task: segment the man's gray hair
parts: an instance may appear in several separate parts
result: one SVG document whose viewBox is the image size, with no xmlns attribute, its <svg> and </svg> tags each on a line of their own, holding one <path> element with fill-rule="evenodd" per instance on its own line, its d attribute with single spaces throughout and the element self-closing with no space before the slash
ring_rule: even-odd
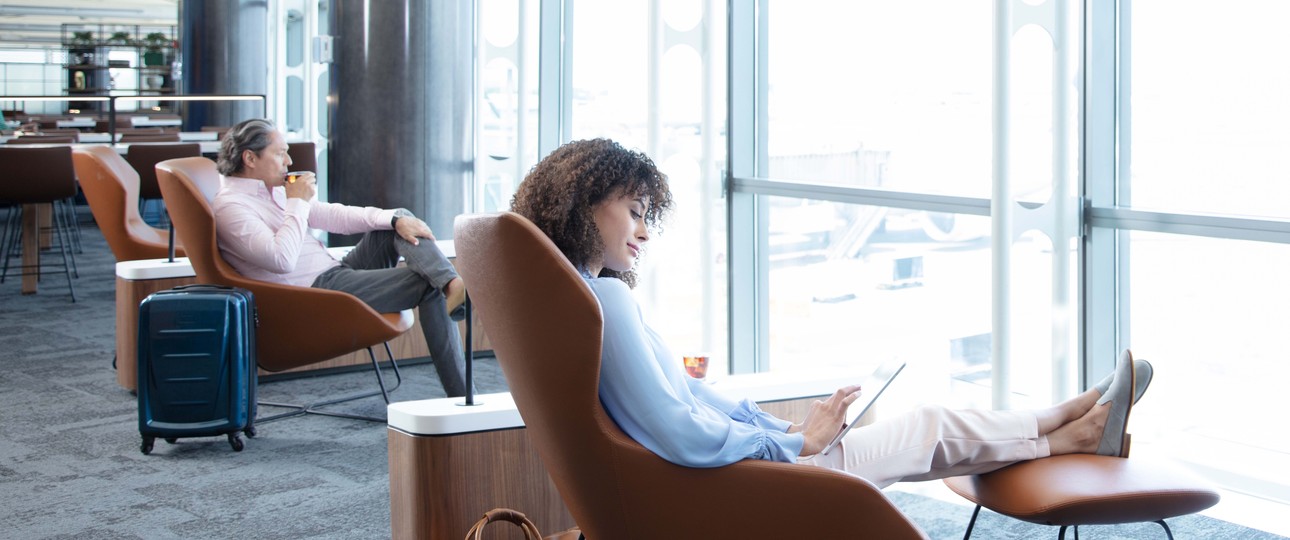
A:
<svg viewBox="0 0 1290 540">
<path fill-rule="evenodd" d="M 244 166 L 242 155 L 245 150 L 250 150 L 258 154 L 270 144 L 271 133 L 276 130 L 272 121 L 265 119 L 252 119 L 241 122 L 230 128 L 225 135 L 220 147 L 217 162 L 217 168 L 220 173 L 227 176 L 236 174 L 242 171 Z"/>
</svg>

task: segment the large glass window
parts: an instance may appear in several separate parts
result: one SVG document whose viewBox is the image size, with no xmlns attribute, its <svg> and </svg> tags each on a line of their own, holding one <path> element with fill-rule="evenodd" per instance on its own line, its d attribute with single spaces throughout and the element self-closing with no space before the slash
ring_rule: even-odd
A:
<svg viewBox="0 0 1290 540">
<path fill-rule="evenodd" d="M 1206 2 L 1135 2 L 1131 4 L 1131 94 L 1132 156 L 1130 181 L 1132 206 L 1176 211 L 1290 218 L 1290 162 L 1283 157 L 1290 146 L 1290 99 L 1290 71 L 1279 54 L 1290 49 L 1290 34 L 1284 31 L 1284 22 L 1290 18 L 1290 3 L 1246 0 L 1217 4 Z"/>
<path fill-rule="evenodd" d="M 677 354 L 706 353 L 712 357 L 711 374 L 725 372 L 725 213 L 720 191 L 724 153 L 725 14 L 715 2 L 640 0 L 628 2 L 571 2 L 573 17 L 571 58 L 572 84 L 570 133 L 573 139 L 605 137 L 648 154 L 668 177 L 676 206 L 661 235 L 653 236 L 639 271 L 642 279 L 636 292 L 649 321 L 667 340 Z"/>
<path fill-rule="evenodd" d="M 1141 232 L 1130 233 L 1129 263 L 1131 347 L 1155 366 L 1159 377 L 1148 398 L 1132 410 L 1135 452 L 1139 447 L 1196 464 L 1208 470 L 1222 470 L 1227 484 L 1267 497 L 1284 499 L 1290 482 L 1290 434 L 1267 423 L 1274 411 L 1290 411 L 1290 395 L 1284 391 L 1284 382 L 1290 379 L 1290 364 L 1285 361 L 1284 329 L 1290 328 L 1290 285 L 1284 270 L 1290 267 L 1290 245 Z"/>
<path fill-rule="evenodd" d="M 1118 174 L 1112 197 L 1093 197 L 1094 213 L 1111 233 L 1095 233 L 1089 248 L 1093 260 L 1114 261 L 1115 281 L 1098 280 L 1108 266 L 1091 265 L 1089 302 L 1092 306 L 1113 299 L 1114 316 L 1126 322 L 1116 328 L 1118 342 L 1156 365 L 1159 377 L 1133 417 L 1135 451 L 1157 453 L 1189 463 L 1231 489 L 1272 501 L 1290 502 L 1290 460 L 1290 439 L 1266 427 L 1257 411 L 1284 411 L 1290 402 L 1279 386 L 1288 374 L 1280 329 L 1290 323 L 1290 287 L 1280 272 L 1290 263 L 1290 240 L 1284 218 L 1290 217 L 1290 168 L 1281 157 L 1290 140 L 1282 126 L 1290 121 L 1290 105 L 1281 97 L 1290 92 L 1290 71 L 1275 62 L 1269 51 L 1286 50 L 1290 41 L 1277 25 L 1290 14 L 1290 7 L 1274 2 L 1244 1 L 1216 4 L 1189 1 L 1169 3 L 1136 2 L 1122 6 L 1118 44 L 1126 71 L 1119 74 Z M 1103 184 L 1093 183 L 1089 190 L 1111 193 Z M 1098 322 L 1093 333 L 1110 331 Z M 1114 36 L 1109 26 L 1096 35 Z"/>
<path fill-rule="evenodd" d="M 478 212 L 494 212 L 507 209 L 518 184 L 538 159 L 538 68 L 539 8 L 537 0 L 481 0 L 477 11 L 480 29 L 478 103 L 477 117 L 479 126 L 476 176 L 475 207 Z"/>
<path fill-rule="evenodd" d="M 795 372 L 830 371 L 864 372 L 890 358 L 906 359 L 913 373 L 920 373 L 943 389 L 946 384 L 988 387 L 990 376 L 990 250 L 988 219 L 980 216 L 946 215 L 973 232 L 953 241 L 937 241 L 927 234 L 928 212 L 780 197 L 765 197 L 769 210 L 769 270 L 770 370 Z"/>
<path fill-rule="evenodd" d="M 793 1 L 771 0 L 763 17 L 767 17 L 767 141 L 772 178 L 982 197 L 989 197 L 991 173 L 991 2 L 985 1 L 896 2 L 872 0 L 843 0 L 803 3 Z M 882 156 L 880 168 L 874 171 L 870 156 Z"/>
</svg>

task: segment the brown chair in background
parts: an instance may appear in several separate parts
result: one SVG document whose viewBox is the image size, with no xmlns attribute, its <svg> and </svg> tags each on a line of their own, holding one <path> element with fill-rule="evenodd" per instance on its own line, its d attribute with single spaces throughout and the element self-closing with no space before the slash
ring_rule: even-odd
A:
<svg viewBox="0 0 1290 540">
<path fill-rule="evenodd" d="M 292 171 L 308 171 L 317 174 L 317 164 L 315 143 L 311 142 L 294 142 L 289 144 L 288 149 L 288 154 L 293 163 L 289 168 Z"/>
<path fill-rule="evenodd" d="M 95 219 L 117 261 L 166 258 L 169 250 L 169 231 L 153 227 L 144 222 L 139 212 L 139 176 L 126 160 L 110 147 L 101 145 L 87 145 L 74 148 L 72 157 L 77 177 Z M 180 242 L 176 239 L 176 257 L 186 256 Z"/>
<path fill-rule="evenodd" d="M 68 116 L 41 116 L 32 118 L 32 120 L 36 122 L 42 130 L 51 129 L 57 129 L 58 127 L 57 123 L 60 121 L 71 120 L 72 118 Z"/>
<path fill-rule="evenodd" d="M 76 143 L 76 138 L 68 136 L 60 135 L 56 136 L 52 135 L 31 135 L 29 134 L 7 140 L 6 144 L 14 145 L 25 144 L 62 144 L 64 145 Z"/>
<path fill-rule="evenodd" d="M 181 140 L 178 133 L 166 133 L 122 133 L 117 142 L 122 143 L 127 143 L 180 142 Z"/>
<path fill-rule="evenodd" d="M 606 413 L 598 398 L 602 321 L 599 302 L 573 266 L 539 229 L 517 213 L 460 216 L 455 225 L 456 267 L 471 288 L 471 299 L 485 328 L 530 437 L 571 515 L 587 538 L 640 539 L 673 538 L 927 538 L 917 526 L 905 516 L 871 483 L 846 473 L 815 467 L 749 459 L 724 467 L 699 469 L 675 465 L 650 452 L 623 433 Z"/>
<path fill-rule="evenodd" d="M 155 166 L 159 162 L 175 158 L 201 156 L 201 146 L 197 143 L 134 143 L 129 146 L 125 159 L 138 174 L 139 181 L 138 202 L 141 215 L 146 213 L 146 207 L 149 201 L 157 201 L 159 219 L 155 222 L 164 225 L 168 222 L 164 208 L 164 202 L 157 182 Z"/>
<path fill-rule="evenodd" d="M 227 132 L 231 128 L 228 126 L 202 126 L 200 129 L 201 132 L 215 132 L 217 135 L 217 140 L 222 140 Z"/>
<path fill-rule="evenodd" d="M 75 129 L 63 129 L 42 129 L 40 132 L 41 135 L 63 137 L 71 137 L 74 143 L 78 143 L 80 139 L 80 131 Z"/>
<path fill-rule="evenodd" d="M 387 342 L 411 328 L 414 320 L 412 309 L 382 315 L 356 297 L 344 292 L 263 282 L 244 277 L 223 259 L 217 244 L 215 217 L 210 203 L 218 191 L 221 181 L 214 162 L 204 156 L 166 160 L 156 165 L 158 180 L 178 237 L 182 240 L 199 282 L 245 288 L 253 292 L 258 314 L 257 351 L 259 367 L 269 371 L 279 371 L 321 362 L 366 348 L 381 390 L 300 405 L 260 402 L 264 405 L 293 408 L 291 412 L 259 418 L 258 422 L 307 413 L 321 414 L 382 422 L 386 419 L 321 410 L 317 408 L 355 399 L 380 395 L 388 402 L 391 389 L 386 388 L 372 347 L 383 343 L 399 383 L 402 379 Z"/>
<path fill-rule="evenodd" d="M 70 146 L 0 148 L 0 170 L 5 172 L 0 178 L 0 202 L 16 204 L 18 211 L 10 211 L 3 234 L 0 238 L 0 256 L 3 260 L 3 268 L 0 272 L 0 284 L 9 275 L 10 258 L 21 251 L 24 263 L 18 266 L 22 275 L 41 275 L 45 267 L 61 268 L 65 274 L 72 301 L 76 300 L 72 279 L 76 274 L 73 240 L 74 214 L 68 207 L 77 191 Z M 55 243 L 63 263 L 41 263 L 40 235 L 33 231 L 23 231 L 24 227 L 32 225 L 33 220 L 23 221 L 24 214 L 45 205 L 51 207 L 51 248 Z"/>
</svg>

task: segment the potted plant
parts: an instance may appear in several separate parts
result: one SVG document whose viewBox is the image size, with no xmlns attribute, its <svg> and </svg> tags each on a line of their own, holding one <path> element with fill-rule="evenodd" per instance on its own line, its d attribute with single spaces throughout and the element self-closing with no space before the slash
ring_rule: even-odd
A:
<svg viewBox="0 0 1290 540">
<path fill-rule="evenodd" d="M 74 31 L 70 43 L 71 46 L 76 48 L 93 47 L 95 44 L 92 32 L 90 31 Z"/>
<path fill-rule="evenodd" d="M 93 63 L 95 40 L 91 31 L 74 31 L 69 44 L 69 63 L 75 65 L 85 65 Z"/>
<path fill-rule="evenodd" d="M 108 43 L 114 45 L 131 45 L 131 37 L 129 32 L 121 31 L 113 33 L 107 40 Z"/>
<path fill-rule="evenodd" d="M 146 66 L 164 66 L 166 63 L 164 49 L 170 44 L 170 40 L 166 34 L 159 32 L 153 32 L 146 35 L 144 40 L 145 46 L 145 52 L 143 56 L 143 64 Z"/>
</svg>

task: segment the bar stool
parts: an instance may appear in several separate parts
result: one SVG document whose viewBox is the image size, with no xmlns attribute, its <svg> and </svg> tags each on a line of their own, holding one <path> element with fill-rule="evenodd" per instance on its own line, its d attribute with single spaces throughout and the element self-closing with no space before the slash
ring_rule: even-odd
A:
<svg viewBox="0 0 1290 540">
<path fill-rule="evenodd" d="M 62 137 L 71 137 L 73 143 L 79 143 L 80 131 L 75 129 L 61 129 L 43 129 L 40 131 L 40 135 Z"/>
<path fill-rule="evenodd" d="M 62 133 L 48 134 L 51 129 L 43 132 L 24 135 L 9 139 L 5 144 L 20 145 L 51 145 L 56 144 L 60 145 L 75 144 L 79 141 L 79 134 Z M 75 193 L 68 199 L 71 204 L 64 206 L 60 204 L 55 211 L 61 214 L 70 214 L 72 219 L 71 223 L 75 226 L 71 230 L 74 249 L 78 253 L 82 253 L 79 222 L 75 220 Z"/>
<path fill-rule="evenodd" d="M 77 142 L 78 137 L 74 137 L 65 135 L 49 135 L 30 134 L 11 138 L 6 141 L 7 145 L 47 144 L 73 144 Z"/>
<path fill-rule="evenodd" d="M 10 212 L 3 237 L 0 241 L 0 256 L 3 260 L 3 268 L 0 272 L 0 284 L 8 276 L 10 258 L 25 248 L 35 251 L 35 265 L 19 265 L 23 275 L 40 275 L 43 267 L 50 266 L 64 270 L 73 303 L 75 295 L 72 279 L 75 275 L 75 259 L 72 247 L 71 228 L 62 206 L 77 193 L 70 146 L 51 146 L 46 147 L 14 147 L 0 148 L 0 170 L 6 171 L 5 180 L 0 182 L 0 200 L 15 204 L 19 209 Z M 37 205 L 48 204 L 53 209 L 51 223 L 56 244 L 62 257 L 62 264 L 41 262 L 39 240 L 23 246 L 22 236 L 24 205 Z M 38 231 L 34 235 L 29 233 L 28 237 L 39 237 Z"/>
<path fill-rule="evenodd" d="M 180 142 L 180 137 L 178 133 L 166 133 L 121 133 L 118 143 L 160 142 Z"/>
<path fill-rule="evenodd" d="M 308 171 L 317 174 L 317 163 L 315 142 L 295 142 L 288 145 L 288 154 L 293 163 L 289 168 L 293 171 Z"/>
</svg>

